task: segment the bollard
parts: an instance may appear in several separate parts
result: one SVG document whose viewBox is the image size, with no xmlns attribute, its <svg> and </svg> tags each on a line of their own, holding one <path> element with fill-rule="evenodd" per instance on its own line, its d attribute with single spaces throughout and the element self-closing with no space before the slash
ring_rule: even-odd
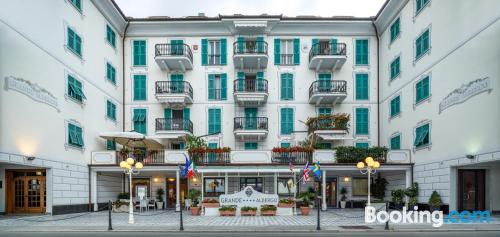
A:
<svg viewBox="0 0 500 237">
<path fill-rule="evenodd" d="M 316 229 L 317 231 L 321 230 L 320 223 L 320 210 L 321 200 L 319 194 L 320 188 L 319 188 L 321 184 L 322 183 L 318 182 L 319 186 L 318 184 L 318 190 L 316 194 L 317 196 L 316 195 L 317 205 L 317 224 Z"/>
<path fill-rule="evenodd" d="M 112 225 L 112 221 L 111 217 L 112 211 L 112 203 L 110 199 L 108 202 L 108 231 L 109 231 L 113 230 Z"/>
<path fill-rule="evenodd" d="M 385 230 L 389 230 L 389 217 L 385 224 Z M 389 213 L 389 203 L 390 202 L 386 201 L 386 212 Z"/>
<path fill-rule="evenodd" d="M 180 214 L 180 229 L 178 230 L 183 231 L 184 230 L 183 223 L 183 212 L 181 207 Z"/>
</svg>

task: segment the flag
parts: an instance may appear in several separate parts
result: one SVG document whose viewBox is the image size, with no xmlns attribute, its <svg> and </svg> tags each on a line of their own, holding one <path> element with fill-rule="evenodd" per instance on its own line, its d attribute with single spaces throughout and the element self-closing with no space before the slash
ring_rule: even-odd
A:
<svg viewBox="0 0 500 237">
<path fill-rule="evenodd" d="M 293 174 L 294 173 L 293 170 L 294 167 L 292 162 L 290 158 L 289 163 L 289 168 L 291 173 Z"/>
<path fill-rule="evenodd" d="M 309 163 L 307 162 L 305 167 L 303 171 L 303 176 L 302 178 L 303 180 L 304 185 L 309 177 L 309 174 L 310 170 Z"/>
<path fill-rule="evenodd" d="M 188 172 L 187 174 L 188 178 L 193 178 L 195 173 L 195 166 L 194 161 L 191 161 L 191 164 L 189 165 Z"/>
<path fill-rule="evenodd" d="M 185 177 L 188 175 L 188 171 L 190 163 L 188 158 L 187 157 L 186 155 L 185 158 L 185 166 L 182 173 L 182 176 Z"/>
<path fill-rule="evenodd" d="M 318 178 L 319 180 L 321 177 L 321 172 L 319 162 L 316 162 L 314 166 L 314 167 L 313 171 Z"/>
</svg>

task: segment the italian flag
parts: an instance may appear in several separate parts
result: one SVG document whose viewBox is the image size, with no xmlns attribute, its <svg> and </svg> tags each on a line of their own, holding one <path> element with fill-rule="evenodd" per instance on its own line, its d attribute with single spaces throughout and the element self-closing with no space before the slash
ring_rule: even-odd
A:
<svg viewBox="0 0 500 237">
<path fill-rule="evenodd" d="M 192 178 L 194 176 L 195 172 L 195 166 L 194 161 L 191 161 L 190 166 L 189 164 L 188 172 L 187 174 L 188 178 Z"/>
</svg>

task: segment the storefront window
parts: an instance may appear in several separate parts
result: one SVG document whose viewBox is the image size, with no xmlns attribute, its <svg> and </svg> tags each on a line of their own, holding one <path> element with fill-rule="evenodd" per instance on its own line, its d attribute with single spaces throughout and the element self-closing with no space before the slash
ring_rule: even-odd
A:
<svg viewBox="0 0 500 237">
<path fill-rule="evenodd" d="M 296 191 L 297 187 L 294 183 L 293 180 L 293 178 L 289 177 L 291 178 L 278 178 L 278 184 L 277 182 L 278 187 L 277 188 L 279 197 L 280 196 L 282 196 L 293 197 Z"/>
<path fill-rule="evenodd" d="M 240 190 L 242 190 L 246 187 L 248 186 L 252 186 L 255 191 L 262 192 L 263 190 L 263 178 L 251 178 L 243 177 L 245 178 L 240 178 Z"/>
<path fill-rule="evenodd" d="M 223 178 L 204 178 L 204 196 L 209 197 L 217 197 L 220 195 L 225 193 L 225 179 Z"/>
<path fill-rule="evenodd" d="M 364 196 L 368 194 L 368 187 L 367 178 L 353 178 L 352 181 L 352 195 L 355 196 Z"/>
</svg>

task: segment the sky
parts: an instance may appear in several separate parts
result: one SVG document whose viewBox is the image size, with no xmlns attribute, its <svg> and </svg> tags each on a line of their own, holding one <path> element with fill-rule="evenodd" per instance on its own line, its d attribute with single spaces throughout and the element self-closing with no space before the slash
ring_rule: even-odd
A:
<svg viewBox="0 0 500 237">
<path fill-rule="evenodd" d="M 277 15 L 282 14 L 286 16 L 312 15 L 325 17 L 338 16 L 351 16 L 362 17 L 375 16 L 385 1 L 386 0 L 115 0 L 126 16 L 130 16 L 136 18 L 140 18 L 152 16 L 163 16 L 176 17 L 195 16 L 199 13 L 204 13 L 210 17 L 217 16 L 218 14 L 227 15 L 237 14 L 252 15 L 257 15 L 265 13 L 272 15 Z"/>
</svg>

